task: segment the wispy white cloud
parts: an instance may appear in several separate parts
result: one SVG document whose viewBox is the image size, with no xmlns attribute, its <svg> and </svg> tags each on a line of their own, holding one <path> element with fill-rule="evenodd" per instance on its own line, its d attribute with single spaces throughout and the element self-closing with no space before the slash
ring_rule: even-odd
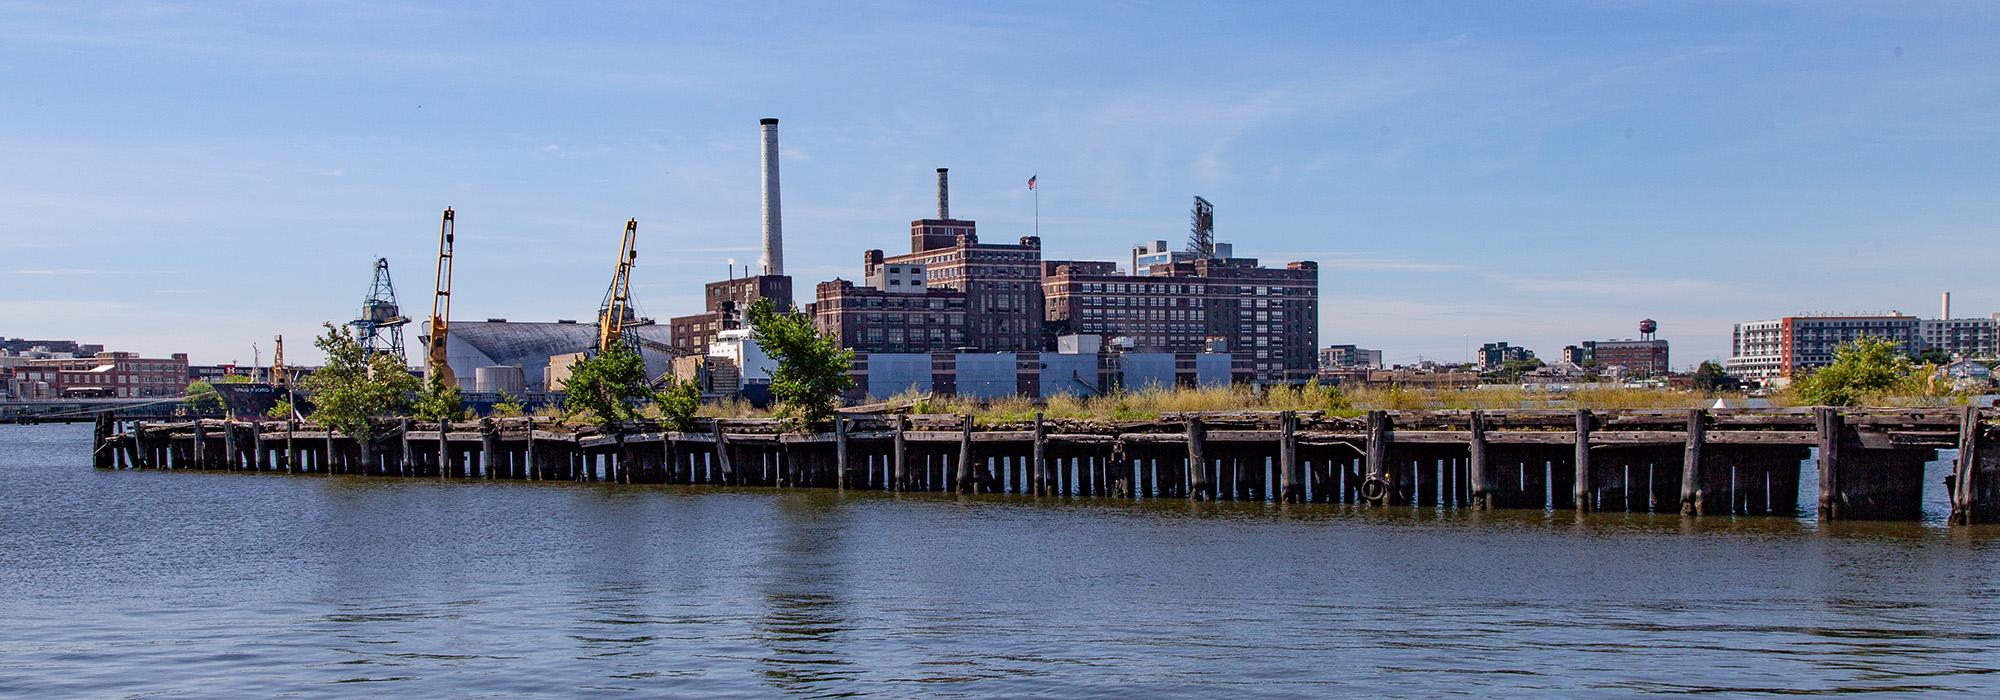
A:
<svg viewBox="0 0 2000 700">
<path fill-rule="evenodd" d="M 78 276 L 124 274 L 134 274 L 128 271 L 80 268 L 36 268 L 14 270 L 11 274 L 31 276 Z"/>
</svg>

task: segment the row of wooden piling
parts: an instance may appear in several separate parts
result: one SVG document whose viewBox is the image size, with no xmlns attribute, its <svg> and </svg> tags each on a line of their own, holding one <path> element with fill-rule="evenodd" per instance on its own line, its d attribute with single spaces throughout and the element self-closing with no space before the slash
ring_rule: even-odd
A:
<svg viewBox="0 0 2000 700">
<path fill-rule="evenodd" d="M 643 421 L 604 427 L 578 427 L 525 418 L 454 422 L 382 421 L 363 440 L 296 421 L 193 421 L 128 425 L 100 418 L 95 442 L 97 467 L 189 469 L 424 477 L 827 488 L 1121 498 L 1176 498 L 1479 508 L 1542 508 L 1694 514 L 1796 514 L 1804 462 L 1817 456 L 1818 514 L 1827 519 L 1913 519 L 1921 516 L 1924 464 L 1950 448 L 1959 453 L 1948 488 L 1954 522 L 2000 521 L 2000 450 L 1995 450 L 1994 410 L 1958 407 L 1930 409 L 1832 409 L 1545 411 L 1373 411 L 1355 417 L 1290 411 L 1178 414 L 1145 421 L 1052 421 L 1037 413 L 1031 420 L 982 423 L 969 415 L 840 415 L 825 432 L 789 432 L 771 420 L 702 419 L 680 431 Z"/>
</svg>

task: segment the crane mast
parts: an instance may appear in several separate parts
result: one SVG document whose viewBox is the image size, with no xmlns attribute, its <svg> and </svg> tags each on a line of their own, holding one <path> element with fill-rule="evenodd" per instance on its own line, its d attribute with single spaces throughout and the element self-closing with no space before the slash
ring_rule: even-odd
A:
<svg viewBox="0 0 2000 700">
<path fill-rule="evenodd" d="M 596 349 L 602 351 L 622 341 L 622 334 L 627 318 L 630 314 L 630 272 L 636 257 L 636 236 L 637 222 L 635 218 L 627 220 L 612 280 L 600 310 L 599 334 Z"/>
<path fill-rule="evenodd" d="M 426 364 L 426 375 L 441 380 L 442 386 L 453 387 L 458 385 L 455 375 L 447 361 L 447 336 L 450 311 L 450 297 L 455 220 L 454 211 L 449 206 L 443 211 L 440 229 L 435 290 L 432 313 L 428 321 Z"/>
<path fill-rule="evenodd" d="M 283 343 L 283 335 L 277 335 L 274 340 L 275 344 L 273 362 L 270 372 L 271 372 L 270 380 L 273 385 L 281 388 L 289 387 L 289 379 L 284 358 Z"/>
</svg>

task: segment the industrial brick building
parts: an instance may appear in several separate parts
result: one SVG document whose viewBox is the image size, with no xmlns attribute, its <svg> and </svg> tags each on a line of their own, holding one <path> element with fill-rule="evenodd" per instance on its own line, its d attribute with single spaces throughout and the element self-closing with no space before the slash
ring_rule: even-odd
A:
<svg viewBox="0 0 2000 700">
<path fill-rule="evenodd" d="M 190 382 L 188 359 L 186 353 L 176 353 L 167 358 L 142 358 L 132 352 L 99 352 L 90 357 L 32 359 L 14 369 L 17 384 L 24 399 L 88 398 L 167 398 L 181 396 Z"/>
<path fill-rule="evenodd" d="M 1666 375 L 1670 370 L 1668 341 L 1660 339 L 1642 339 L 1638 340 L 1611 340 L 1583 341 L 1578 345 L 1564 347 L 1563 361 L 1582 367 L 1622 368 L 1627 376 L 1638 377 L 1648 377 Z"/>
<path fill-rule="evenodd" d="M 911 221 L 911 253 L 885 257 L 884 264 L 892 266 L 922 266 L 928 290 L 954 290 L 964 294 L 966 348 L 978 352 L 1038 351 L 1044 348 L 1042 298 L 1040 293 L 1041 245 L 1039 237 L 1025 236 L 1010 244 L 981 243 L 974 221 L 954 219 L 949 214 L 948 169 L 937 169 L 938 217 Z"/>
<path fill-rule="evenodd" d="M 810 306 L 816 324 L 821 332 L 838 339 L 842 347 L 868 352 L 941 352 L 968 346 L 967 295 L 957 290 L 933 289 L 910 292 L 890 292 L 868 287 L 857 287 L 852 282 L 838 279 L 817 285 L 815 302 Z"/>
<path fill-rule="evenodd" d="M 1282 268 L 1266 268 L 1249 258 L 1200 258 L 1150 266 L 1139 275 L 1123 275 L 1071 264 L 1058 265 L 1041 283 L 1047 306 L 1047 320 L 1053 334 L 1081 334 L 1128 339 L 1133 351 L 1180 353 L 1220 350 L 1235 354 L 1249 369 L 1253 382 L 1305 381 L 1317 372 L 1317 263 L 1295 261 Z"/>
</svg>

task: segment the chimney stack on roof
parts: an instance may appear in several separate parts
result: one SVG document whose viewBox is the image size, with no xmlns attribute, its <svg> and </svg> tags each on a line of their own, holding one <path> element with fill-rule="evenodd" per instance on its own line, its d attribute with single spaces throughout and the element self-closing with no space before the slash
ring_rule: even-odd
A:
<svg viewBox="0 0 2000 700">
<path fill-rule="evenodd" d="M 948 168 L 937 168 L 937 207 L 938 211 L 937 218 L 942 220 L 949 219 Z"/>
</svg>

